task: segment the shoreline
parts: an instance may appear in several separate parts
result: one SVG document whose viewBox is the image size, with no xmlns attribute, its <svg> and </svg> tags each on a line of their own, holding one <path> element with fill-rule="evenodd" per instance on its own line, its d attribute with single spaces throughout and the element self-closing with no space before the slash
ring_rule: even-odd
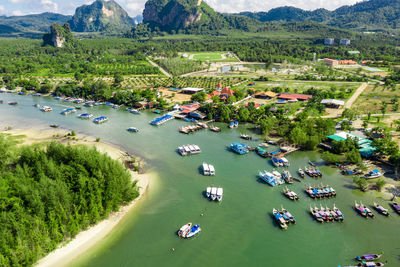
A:
<svg viewBox="0 0 400 267">
<path fill-rule="evenodd" d="M 79 232 L 75 237 L 60 244 L 56 249 L 37 261 L 34 266 L 46 267 L 49 266 L 66 266 L 70 263 L 93 247 L 110 234 L 130 212 L 140 200 L 142 200 L 156 174 L 151 172 L 143 173 L 133 171 L 128 169 L 132 177 L 132 181 L 137 180 L 137 184 L 139 192 L 139 196 L 127 205 L 120 207 L 119 211 L 111 213 L 109 217 L 83 231 Z M 79 134 L 69 139 L 64 136 L 71 132 L 66 129 L 38 129 L 40 128 L 3 130 L 5 128 L 0 126 L 2 130 L 0 132 L 14 137 L 18 140 L 20 145 L 29 145 L 37 143 L 44 143 L 54 141 L 61 143 L 75 145 L 85 145 L 90 147 L 95 146 L 98 151 L 106 154 L 112 158 L 118 160 L 122 163 L 131 156 L 119 146 L 100 141 L 98 143 L 94 137 Z M 142 159 L 136 157 L 137 162 L 142 162 Z"/>
</svg>

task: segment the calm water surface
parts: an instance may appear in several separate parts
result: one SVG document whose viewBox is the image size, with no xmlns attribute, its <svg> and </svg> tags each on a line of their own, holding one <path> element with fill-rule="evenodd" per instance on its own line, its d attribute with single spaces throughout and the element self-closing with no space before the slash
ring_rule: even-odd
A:
<svg viewBox="0 0 400 267">
<path fill-rule="evenodd" d="M 13 94 L 0 94 L 5 103 L 18 100 L 19 105 L 14 107 L 4 104 L 0 105 L 0 122 L 19 128 L 39 127 L 46 128 L 52 123 L 122 146 L 128 151 L 146 159 L 151 171 L 158 173 L 157 181 L 137 207 L 119 226 L 113 233 L 72 264 L 76 266 L 285 266 L 323 266 L 356 265 L 352 258 L 360 254 L 385 252 L 383 260 L 389 260 L 388 266 L 400 266 L 399 216 L 395 214 L 387 218 L 377 214 L 375 220 L 360 218 L 353 209 L 355 199 L 369 205 L 375 200 L 388 208 L 388 203 L 381 199 L 366 195 L 352 189 L 352 178 L 342 176 L 337 169 L 321 166 L 320 170 L 325 174 L 321 181 L 307 177 L 301 182 L 288 186 L 300 195 L 301 200 L 293 203 L 282 195 L 282 187 L 273 188 L 260 181 L 257 177 L 258 170 L 274 169 L 270 162 L 253 153 L 242 156 L 230 152 L 228 147 L 231 142 L 240 140 L 239 133 L 251 133 L 244 125 L 232 131 L 222 124 L 222 133 L 202 131 L 189 135 L 178 134 L 178 127 L 187 123 L 176 119 L 156 128 L 147 123 L 157 115 L 149 112 L 137 115 L 103 106 L 83 109 L 78 112 L 90 112 L 96 116 L 105 115 L 110 119 L 107 123 L 99 125 L 76 118 L 76 113 L 64 117 L 58 113 L 70 104 L 47 97 L 17 96 Z M 345 222 L 320 224 L 314 221 L 309 213 L 309 205 L 321 204 L 331 206 L 335 203 L 345 215 Z M 305 184 L 316 184 L 321 182 L 333 186 L 339 194 L 337 198 L 325 200 L 313 200 L 307 197 L 304 191 Z M 272 208 L 280 208 L 281 204 L 297 218 L 297 224 L 289 227 L 287 231 L 280 230 L 271 217 Z M 303 168 L 309 160 L 321 162 L 318 154 L 313 152 L 297 152 L 288 156 L 291 163 L 290 171 L 294 175 L 299 167 Z M 176 232 L 180 226 L 190 221 L 201 225 L 202 231 L 200 235 L 191 240 L 183 240 L 177 237 Z M 210 202 L 203 195 L 204 190 L 211 185 L 224 187 L 224 200 L 220 203 Z M 180 157 L 175 149 L 182 144 L 198 144 L 203 152 L 199 155 L 188 157 Z M 216 171 L 216 177 L 205 177 L 200 174 L 199 169 L 203 161 L 214 164 Z M 53 106 L 53 113 L 43 113 L 32 106 L 36 103 Z M 136 134 L 125 132 L 129 126 L 139 127 L 140 132 Z M 262 140 L 244 141 L 254 146 Z"/>
</svg>

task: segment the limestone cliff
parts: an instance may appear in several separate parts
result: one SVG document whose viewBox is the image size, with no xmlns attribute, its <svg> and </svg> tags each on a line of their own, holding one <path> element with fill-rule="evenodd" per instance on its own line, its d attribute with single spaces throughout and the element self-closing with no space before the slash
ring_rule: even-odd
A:
<svg viewBox="0 0 400 267">
<path fill-rule="evenodd" d="M 50 33 L 48 33 L 44 34 L 43 39 L 43 46 L 48 45 L 60 48 L 67 46 L 74 46 L 76 43 L 76 41 L 72 35 L 69 24 L 67 23 L 66 23 L 62 26 L 56 23 L 55 23 L 50 26 Z"/>
</svg>

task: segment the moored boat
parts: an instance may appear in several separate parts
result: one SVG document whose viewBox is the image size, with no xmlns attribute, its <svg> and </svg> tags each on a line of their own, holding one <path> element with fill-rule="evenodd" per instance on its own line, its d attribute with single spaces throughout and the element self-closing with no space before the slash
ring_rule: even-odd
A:
<svg viewBox="0 0 400 267">
<path fill-rule="evenodd" d="M 339 221 L 343 221 L 344 219 L 344 214 L 337 208 L 335 204 L 334 205 L 333 210 L 335 214 L 336 214 L 335 219 Z"/>
<path fill-rule="evenodd" d="M 93 118 L 93 122 L 97 124 L 103 123 L 109 120 L 108 119 L 108 118 L 104 116 L 100 116 L 102 117 L 98 117 L 94 119 Z"/>
<path fill-rule="evenodd" d="M 298 170 L 298 174 L 303 178 L 305 177 L 305 173 L 300 167 Z"/>
<path fill-rule="evenodd" d="M 285 157 L 281 157 L 280 159 L 284 167 L 285 166 L 287 167 L 290 166 L 290 163 Z"/>
<path fill-rule="evenodd" d="M 207 163 L 203 162 L 202 166 L 203 170 L 203 175 L 208 176 L 210 175 L 209 165 Z"/>
<path fill-rule="evenodd" d="M 211 194 L 211 187 L 207 187 L 206 190 L 206 194 L 207 198 L 210 198 Z"/>
<path fill-rule="evenodd" d="M 132 108 L 127 108 L 127 111 L 133 114 L 141 114 L 139 113 L 141 112 L 136 109 Z"/>
<path fill-rule="evenodd" d="M 375 202 L 374 201 L 373 205 L 376 210 L 377 211 L 383 215 L 388 216 L 390 215 L 387 209 L 386 209 L 382 206 L 378 204 Z"/>
<path fill-rule="evenodd" d="M 192 223 L 190 222 L 186 224 L 181 227 L 178 231 L 178 236 L 185 238 L 187 234 L 190 230 L 192 226 Z"/>
<path fill-rule="evenodd" d="M 18 105 L 18 102 L 14 101 L 10 102 L 8 102 L 8 105 Z"/>
<path fill-rule="evenodd" d="M 72 108 L 67 108 L 60 112 L 61 115 L 66 115 L 76 112 L 76 109 Z"/>
<path fill-rule="evenodd" d="M 216 192 L 217 198 L 216 196 L 217 201 L 222 201 L 223 195 L 223 188 L 217 188 L 217 194 Z"/>
<path fill-rule="evenodd" d="M 393 209 L 399 214 L 400 214 L 400 206 L 394 201 L 393 200 L 392 205 Z"/>
<path fill-rule="evenodd" d="M 201 229 L 199 225 L 195 225 L 191 227 L 188 233 L 187 233 L 185 238 L 190 238 L 195 236 L 200 233 Z"/>
<path fill-rule="evenodd" d="M 216 200 L 217 196 L 217 189 L 216 187 L 212 187 L 211 189 L 211 193 L 210 198 L 212 201 Z"/>
<path fill-rule="evenodd" d="M 238 154 L 243 155 L 248 153 L 249 151 L 249 147 L 243 144 L 235 142 L 230 145 L 231 150 Z"/>
<path fill-rule="evenodd" d="M 356 201 L 355 203 L 355 208 L 358 213 L 362 216 L 366 218 L 368 218 L 368 214 L 366 210 L 359 204 Z"/>
<path fill-rule="evenodd" d="M 314 167 L 316 166 L 314 162 L 313 164 L 313 162 L 309 160 L 308 162 L 309 164 L 310 165 Z"/>
<path fill-rule="evenodd" d="M 209 164 L 208 164 L 210 176 L 215 176 L 215 169 L 213 165 Z"/>
<path fill-rule="evenodd" d="M 284 170 L 282 173 L 282 176 L 285 182 L 289 184 L 292 184 L 294 181 L 292 176 L 288 170 Z"/>
<path fill-rule="evenodd" d="M 248 140 L 252 140 L 252 137 L 249 135 L 245 134 L 241 134 L 240 137 L 243 139 Z"/>
<path fill-rule="evenodd" d="M 282 215 L 286 222 L 287 223 L 291 223 L 296 224 L 296 220 L 294 216 L 287 210 L 282 207 L 280 211 L 279 211 L 281 215 Z"/>
<path fill-rule="evenodd" d="M 375 216 L 373 212 L 365 205 L 360 202 L 360 204 L 365 211 L 369 217 L 374 218 Z"/>
<path fill-rule="evenodd" d="M 373 261 L 378 259 L 381 258 L 382 254 L 367 254 L 365 255 L 357 256 L 354 258 L 358 261 Z"/>
<path fill-rule="evenodd" d="M 364 175 L 364 178 L 367 179 L 374 179 L 382 176 L 383 175 L 379 170 L 375 169 L 371 171 L 368 174 Z"/>
<path fill-rule="evenodd" d="M 194 145 L 185 145 L 178 147 L 178 153 L 182 156 L 192 155 L 201 153 L 201 150 L 199 146 L 192 144 Z"/>
<path fill-rule="evenodd" d="M 83 113 L 79 115 L 78 114 L 78 118 L 85 119 L 91 119 L 89 118 L 93 117 L 93 115 L 89 113 Z"/>
<path fill-rule="evenodd" d="M 222 130 L 220 128 L 212 125 L 210 125 L 209 128 L 211 131 L 215 132 L 219 132 Z"/>
<path fill-rule="evenodd" d="M 51 124 L 50 127 L 53 128 L 59 128 L 59 125 L 57 124 Z"/>
<path fill-rule="evenodd" d="M 126 130 L 129 132 L 139 132 L 139 129 L 135 127 L 130 127 Z"/>
<path fill-rule="evenodd" d="M 52 110 L 52 108 L 48 106 L 42 106 L 41 108 L 40 106 L 40 111 L 45 112 L 51 112 Z"/>
<path fill-rule="evenodd" d="M 325 222 L 324 221 L 323 217 L 319 214 L 319 210 L 313 209 L 310 204 L 310 212 L 314 219 L 319 222 L 321 223 Z"/>
<path fill-rule="evenodd" d="M 289 189 L 286 187 L 283 191 L 284 195 L 291 200 L 295 201 L 298 200 L 299 200 L 299 198 L 297 194 L 293 191 Z"/>
<path fill-rule="evenodd" d="M 36 108 L 40 108 L 40 106 L 41 105 L 37 104 L 32 105 Z"/>
<path fill-rule="evenodd" d="M 284 182 L 280 177 L 276 177 L 276 176 L 269 172 L 265 171 L 264 172 L 260 171 L 259 173 L 259 177 L 264 181 L 270 185 L 274 187 L 279 185 L 284 184 Z"/>
<path fill-rule="evenodd" d="M 283 166 L 283 164 L 282 160 L 279 159 L 275 157 L 272 157 L 271 160 L 272 164 L 277 167 L 279 167 Z"/>
<path fill-rule="evenodd" d="M 358 266 L 361 267 L 380 267 L 385 265 L 385 263 L 381 262 L 361 262 L 363 263 L 358 263 Z"/>
</svg>

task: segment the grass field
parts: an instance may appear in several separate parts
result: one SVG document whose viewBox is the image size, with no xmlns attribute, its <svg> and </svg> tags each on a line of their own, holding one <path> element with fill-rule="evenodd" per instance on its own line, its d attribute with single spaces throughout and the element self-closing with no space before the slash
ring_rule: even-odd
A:
<svg viewBox="0 0 400 267">
<path fill-rule="evenodd" d="M 239 60 L 230 53 L 224 52 L 220 52 L 214 51 L 216 52 L 189 52 L 183 53 L 181 54 L 186 54 L 188 55 L 187 59 L 192 60 L 204 61 L 219 62 L 236 62 Z"/>
<path fill-rule="evenodd" d="M 386 113 L 399 112 L 396 108 L 395 102 L 391 102 L 395 100 L 393 99 L 399 98 L 399 87 L 395 90 L 394 90 L 380 86 L 377 87 L 373 85 L 369 85 L 364 91 L 357 99 L 355 103 L 351 106 L 356 109 L 361 114 L 366 114 L 370 112 L 373 114 L 382 114 L 382 109 L 383 103 L 387 103 Z"/>
</svg>

